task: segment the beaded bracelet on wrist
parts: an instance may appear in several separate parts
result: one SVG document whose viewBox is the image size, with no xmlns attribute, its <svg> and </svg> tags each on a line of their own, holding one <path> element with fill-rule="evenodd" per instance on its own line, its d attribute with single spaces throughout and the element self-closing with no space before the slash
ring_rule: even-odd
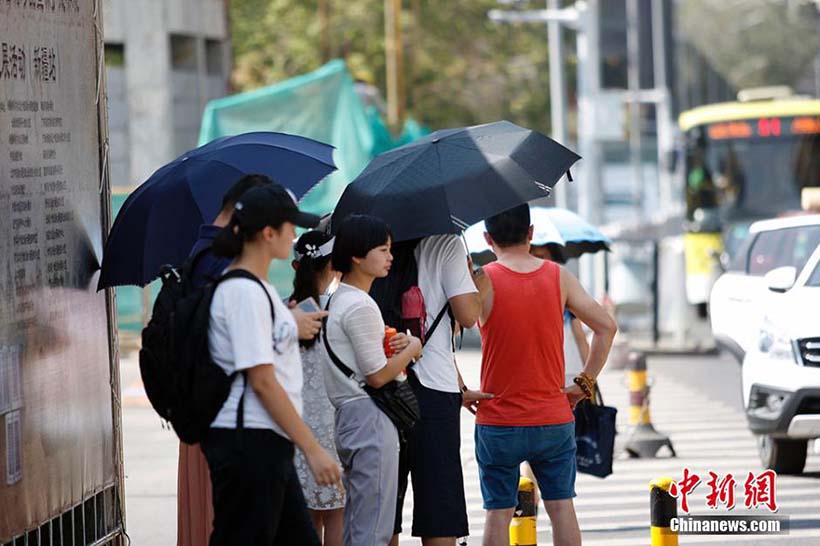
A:
<svg viewBox="0 0 820 546">
<path fill-rule="evenodd" d="M 593 397 L 595 381 L 587 374 L 582 372 L 579 376 L 575 377 L 573 381 L 575 384 L 579 386 L 583 393 L 586 397 L 591 399 Z"/>
</svg>

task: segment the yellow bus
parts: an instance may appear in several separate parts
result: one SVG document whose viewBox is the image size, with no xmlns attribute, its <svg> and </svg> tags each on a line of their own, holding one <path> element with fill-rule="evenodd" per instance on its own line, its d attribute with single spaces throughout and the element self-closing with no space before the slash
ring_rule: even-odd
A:
<svg viewBox="0 0 820 546">
<path fill-rule="evenodd" d="M 774 88 L 767 91 L 753 90 L 739 93 L 739 101 L 702 106 L 682 113 L 678 119 L 684 145 L 683 193 L 686 214 L 684 241 L 686 260 L 686 289 L 688 302 L 699 306 L 703 317 L 706 313 L 706 305 L 712 285 L 721 271 L 719 259 L 722 254 L 731 257 L 753 221 L 787 214 L 801 210 L 801 193 L 804 188 L 820 186 L 820 99 L 793 97 L 783 89 Z"/>
</svg>

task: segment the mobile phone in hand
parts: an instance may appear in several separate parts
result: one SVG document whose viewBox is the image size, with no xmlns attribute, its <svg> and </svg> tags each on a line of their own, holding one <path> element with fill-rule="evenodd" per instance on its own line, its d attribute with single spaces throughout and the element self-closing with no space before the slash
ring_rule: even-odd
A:
<svg viewBox="0 0 820 546">
<path fill-rule="evenodd" d="M 297 303 L 297 307 L 304 312 L 308 313 L 312 313 L 321 311 L 321 309 L 316 301 L 313 297 L 309 297 Z"/>
</svg>

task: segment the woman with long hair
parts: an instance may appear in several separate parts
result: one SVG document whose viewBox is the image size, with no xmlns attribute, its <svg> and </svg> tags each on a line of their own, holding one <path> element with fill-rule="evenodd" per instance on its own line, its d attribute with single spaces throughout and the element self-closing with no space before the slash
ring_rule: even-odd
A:
<svg viewBox="0 0 820 546">
<path fill-rule="evenodd" d="M 307 300 L 322 307 L 326 305 L 328 288 L 337 276 L 330 261 L 335 238 L 325 232 L 313 230 L 305 233 L 295 242 L 293 267 L 295 272 L 293 293 L 288 300 L 291 305 L 298 304 Z M 337 458 L 334 437 L 334 409 L 328 398 L 324 383 L 325 353 L 321 350 L 318 336 L 312 339 L 300 341 L 304 380 L 302 390 L 304 410 L 303 417 L 322 447 Z M 318 485 L 312 475 L 306 457 L 297 449 L 295 460 L 296 469 L 311 517 L 324 546 L 340 546 L 342 542 L 342 522 L 345 499 L 344 489 L 338 485 Z"/>
<path fill-rule="evenodd" d="M 325 348 L 355 374 L 351 378 L 329 359 L 325 368 L 325 384 L 330 401 L 336 408 L 336 445 L 344 470 L 344 484 L 348 496 L 344 516 L 343 545 L 348 546 L 387 546 L 393 534 L 398 490 L 399 438 L 396 426 L 376 405 L 362 385 L 378 388 L 397 378 L 412 360 L 422 355 L 420 339 L 402 334 L 394 335 L 389 346 L 396 352 L 387 359 L 384 348 L 385 326 L 378 306 L 368 293 L 375 278 L 387 276 L 392 262 L 390 250 L 392 238 L 389 228 L 384 222 L 371 216 L 355 215 L 344 220 L 337 230 L 332 259 L 332 267 L 343 275 L 340 285 L 329 301 L 324 343 Z"/>
<path fill-rule="evenodd" d="M 250 189 L 239 198 L 229 224 L 215 238 L 212 249 L 216 255 L 233 259 L 226 271 L 243 270 L 252 278 L 230 278 L 220 283 L 214 293 L 210 309 L 209 346 L 212 359 L 227 373 L 235 376 L 230 392 L 201 446 L 208 462 L 213 487 L 214 525 L 209 546 L 259 545 L 264 546 L 297 544 L 315 546 L 320 544 L 308 513 L 293 463 L 294 444 L 304 452 L 317 484 L 336 484 L 340 478 L 339 464 L 321 447 L 301 417 L 302 368 L 295 320 L 273 286 L 266 282 L 271 260 L 289 258 L 296 226 L 315 227 L 319 217 L 300 212 L 292 195 L 279 184 Z"/>
</svg>

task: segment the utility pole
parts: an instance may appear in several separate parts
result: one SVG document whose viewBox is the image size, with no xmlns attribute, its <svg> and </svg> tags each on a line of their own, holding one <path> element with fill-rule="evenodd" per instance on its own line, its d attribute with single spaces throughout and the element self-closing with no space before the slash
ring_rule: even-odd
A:
<svg viewBox="0 0 820 546">
<path fill-rule="evenodd" d="M 579 11 L 579 30 L 577 34 L 578 70 L 578 118 L 579 150 L 581 157 L 581 178 L 578 185 L 578 211 L 580 215 L 595 226 L 602 226 L 603 220 L 602 153 L 598 139 L 597 106 L 601 84 L 599 30 L 599 0 L 587 0 Z M 598 275 L 596 275 L 596 257 L 588 254 L 579 258 L 579 276 L 582 283 L 593 296 L 598 296 L 603 289 L 603 283 L 598 291 Z"/>
<path fill-rule="evenodd" d="M 581 157 L 577 189 L 579 214 L 594 225 L 601 225 L 604 220 L 601 177 L 601 158 L 600 144 L 596 136 L 598 131 L 596 116 L 597 102 L 601 84 L 598 21 L 600 0 L 577 1 L 574 6 L 557 10 L 552 9 L 521 11 L 490 10 L 488 17 L 495 22 L 515 22 L 548 23 L 554 21 L 576 31 L 578 62 L 578 146 Z M 583 284 L 593 295 L 597 295 L 599 280 L 596 276 L 595 263 L 592 256 L 586 255 L 580 259 L 580 277 Z M 559 66 L 551 62 L 549 66 Z"/>
<path fill-rule="evenodd" d="M 640 58 L 639 11 L 638 0 L 626 0 L 627 61 L 628 88 L 632 98 L 629 102 L 629 142 L 630 160 L 633 172 L 632 201 L 637 219 L 641 219 L 643 215 L 643 195 L 644 191 L 642 150 L 641 105 L 635 98 L 640 90 Z"/>
<path fill-rule="evenodd" d="M 410 53 L 408 75 L 408 79 L 404 81 L 407 91 L 408 104 L 411 110 L 417 106 L 417 102 L 416 89 L 414 84 L 418 73 L 418 51 L 422 43 L 422 23 L 421 0 L 412 0 L 411 7 L 412 19 L 413 23 L 410 38 L 411 47 L 409 48 Z"/>
<path fill-rule="evenodd" d="M 330 32 L 330 8 L 329 6 L 330 0 L 318 0 L 318 15 L 319 23 L 320 45 L 320 49 L 323 62 L 329 61 L 332 55 L 331 49 Z"/>
<path fill-rule="evenodd" d="M 387 89 L 387 114 L 389 126 L 394 130 L 400 127 L 404 118 L 404 105 L 405 97 L 404 86 L 403 47 L 401 27 L 401 0 L 384 0 L 385 24 L 385 42 Z"/>
<path fill-rule="evenodd" d="M 666 38 L 666 23 L 665 8 L 666 0 L 653 0 L 652 7 L 652 32 L 654 87 L 660 92 L 660 99 L 656 104 L 656 110 L 658 149 L 659 196 L 661 212 L 665 217 L 674 213 L 673 206 L 673 186 L 674 178 L 670 158 L 674 148 L 674 123 L 672 116 L 671 94 L 668 85 Z"/>
<path fill-rule="evenodd" d="M 568 144 L 567 123 L 567 92 L 564 77 L 564 48 L 561 23 L 556 20 L 551 20 L 547 23 L 548 31 L 550 91 L 550 113 L 552 138 L 565 146 Z M 556 186 L 554 194 L 555 206 L 568 209 L 569 198 L 568 200 L 569 188 L 564 184 Z M 547 0 L 547 10 L 558 11 L 561 7 L 561 0 Z"/>
</svg>

